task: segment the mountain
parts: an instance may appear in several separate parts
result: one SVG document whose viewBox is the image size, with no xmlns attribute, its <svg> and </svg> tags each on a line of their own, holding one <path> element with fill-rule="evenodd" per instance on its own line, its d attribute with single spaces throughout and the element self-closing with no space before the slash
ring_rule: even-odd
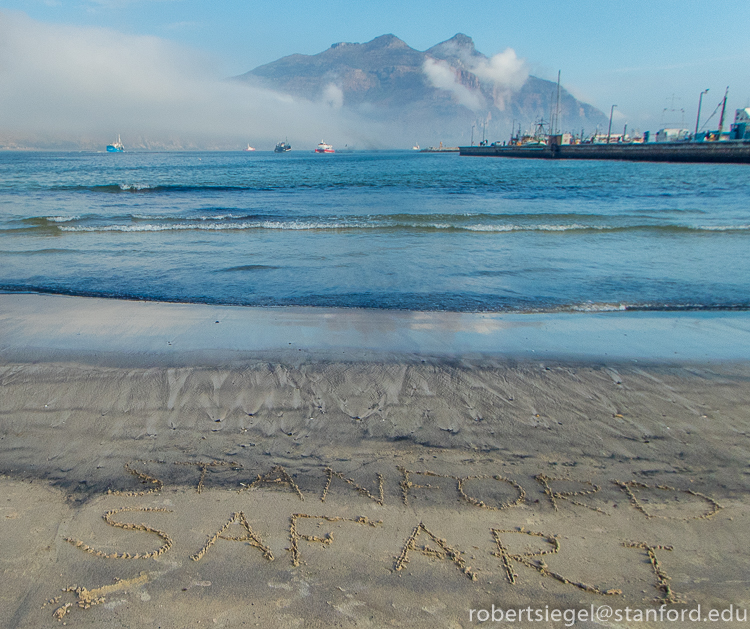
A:
<svg viewBox="0 0 750 629">
<path fill-rule="evenodd" d="M 555 106 L 557 87 L 555 83 L 529 75 L 524 62 L 510 49 L 491 58 L 477 51 L 471 38 L 461 33 L 423 52 L 414 49 L 390 33 L 366 43 L 335 43 L 328 50 L 314 55 L 295 54 L 256 68 L 234 79 L 274 90 L 309 101 L 327 103 L 345 114 L 384 124 L 407 142 L 458 144 L 468 143 L 474 125 L 475 141 L 480 140 L 483 127 L 490 141 L 507 139 L 513 124 L 529 130 L 542 117 L 546 122 Z M 596 126 L 606 125 L 609 121 L 601 111 L 576 99 L 563 88 L 561 92 L 561 129 L 579 132 L 583 128 L 593 131 Z"/>
</svg>

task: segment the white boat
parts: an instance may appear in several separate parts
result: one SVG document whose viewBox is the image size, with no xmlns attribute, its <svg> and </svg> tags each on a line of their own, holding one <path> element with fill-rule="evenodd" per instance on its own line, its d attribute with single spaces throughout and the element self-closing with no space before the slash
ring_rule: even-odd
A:
<svg viewBox="0 0 750 629">
<path fill-rule="evenodd" d="M 332 146 L 332 145 L 327 144 L 323 141 L 321 141 L 317 146 L 315 150 L 316 153 L 334 153 L 335 151 Z"/>
<path fill-rule="evenodd" d="M 248 144 L 247 148 L 244 149 L 245 152 L 255 151 L 256 149 Z"/>
</svg>

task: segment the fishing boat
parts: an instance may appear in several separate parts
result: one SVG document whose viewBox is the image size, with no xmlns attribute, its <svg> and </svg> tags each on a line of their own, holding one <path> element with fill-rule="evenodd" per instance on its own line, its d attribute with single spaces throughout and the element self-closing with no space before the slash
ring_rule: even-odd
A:
<svg viewBox="0 0 750 629">
<path fill-rule="evenodd" d="M 332 145 L 327 144 L 323 141 L 321 141 L 317 146 L 315 150 L 316 153 L 334 153 L 335 151 L 332 146 Z"/>
<path fill-rule="evenodd" d="M 292 148 L 290 144 L 289 144 L 287 140 L 285 140 L 285 141 L 277 143 L 277 144 L 274 149 L 274 152 L 278 153 L 282 153 L 290 151 Z"/>
<path fill-rule="evenodd" d="M 107 146 L 106 148 L 107 152 L 124 152 L 124 146 L 122 142 L 119 133 L 118 138 L 116 142 Z"/>
<path fill-rule="evenodd" d="M 244 149 L 245 152 L 251 152 L 257 150 L 253 147 L 252 147 L 248 144 L 247 148 Z"/>
</svg>

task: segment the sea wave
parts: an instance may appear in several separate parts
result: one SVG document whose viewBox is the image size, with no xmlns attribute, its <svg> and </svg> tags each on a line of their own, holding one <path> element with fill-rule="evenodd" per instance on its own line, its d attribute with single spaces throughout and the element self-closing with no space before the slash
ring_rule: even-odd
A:
<svg viewBox="0 0 750 629">
<path fill-rule="evenodd" d="M 118 185 L 122 191 L 139 191 L 152 190 L 158 188 L 159 186 L 141 183 L 134 183 L 128 184 L 122 183 Z"/>
<path fill-rule="evenodd" d="M 569 224 L 494 224 L 404 223 L 385 221 L 288 221 L 276 220 L 254 221 L 223 221 L 209 222 L 209 219 L 198 219 L 202 222 L 171 222 L 95 225 L 63 225 L 56 228 L 62 232 L 153 232 L 176 231 L 214 231 L 283 230 L 295 231 L 318 230 L 394 230 L 476 232 L 492 233 L 517 232 L 566 232 L 571 231 L 616 232 L 641 231 L 664 232 L 675 234 L 702 232 L 746 232 L 750 230 L 750 225 L 702 226 L 660 225 L 588 225 L 579 223 Z"/>
<path fill-rule="evenodd" d="M 63 223 L 69 223 L 79 221 L 85 218 L 79 215 L 67 216 L 58 215 L 60 216 L 37 216 L 27 217 L 19 220 L 20 224 L 35 226 L 54 226 Z"/>
<path fill-rule="evenodd" d="M 510 213 L 464 212 L 431 214 L 427 213 L 379 213 L 364 215 L 331 213 L 326 215 L 313 215 L 296 212 L 290 215 L 271 209 L 254 209 L 217 208 L 171 214 L 167 212 L 139 212 L 108 215 L 93 213 L 78 215 L 46 215 L 7 220 L 4 224 L 0 223 L 0 232 L 52 234 L 63 232 L 134 232 L 284 230 L 295 231 L 334 230 L 378 230 L 424 232 L 432 231 L 489 233 L 538 232 L 558 233 L 563 232 L 639 232 L 670 235 L 705 233 L 746 233 L 750 231 L 750 223 L 745 222 L 734 224 L 717 221 L 717 225 L 705 220 L 695 224 L 672 221 L 649 221 L 637 216 L 606 216 L 583 213 Z"/>
<path fill-rule="evenodd" d="M 631 312 L 750 312 L 750 301 L 739 302 L 725 301 L 711 303 L 689 302 L 660 302 L 620 303 L 614 302 L 552 303 L 537 300 L 509 301 L 465 294 L 411 295 L 388 294 L 375 295 L 371 293 L 340 295 L 332 298 L 321 295 L 313 295 L 294 297 L 247 296 L 228 299 L 219 297 L 209 298 L 204 295 L 176 295 L 154 290 L 129 290 L 120 288 L 111 290 L 93 290 L 72 287 L 6 283 L 0 282 L 0 293 L 25 293 L 29 292 L 115 299 L 256 307 L 301 307 L 353 309 L 368 308 L 390 310 L 433 311 L 522 314 L 568 313 L 574 316 L 585 316 L 589 314 L 611 314 Z M 259 265 L 248 265 L 225 269 L 221 271 L 250 271 L 276 268 Z"/>
<path fill-rule="evenodd" d="M 76 253 L 80 252 L 76 249 L 46 248 L 45 249 L 29 250 L 0 250 L 0 255 L 26 256 L 43 255 L 52 255 Z"/>
<path fill-rule="evenodd" d="M 54 189 L 66 192 L 86 192 L 112 194 L 123 193 L 172 193 L 229 192 L 275 190 L 282 188 L 294 188 L 288 184 L 282 186 L 256 185 L 239 186 L 231 185 L 212 185 L 208 184 L 202 185 L 178 184 L 153 184 L 138 182 L 121 182 L 95 185 L 82 185 L 62 186 Z"/>
<path fill-rule="evenodd" d="M 174 231 L 219 231 L 264 229 L 277 230 L 330 230 L 353 229 L 368 227 L 367 225 L 356 225 L 349 223 L 306 223 L 271 221 L 263 221 L 265 222 L 208 224 L 198 223 L 157 224 L 114 225 L 61 227 L 59 231 L 68 232 L 151 232 Z"/>
<path fill-rule="evenodd" d="M 258 220 L 261 216 L 257 214 L 237 213 L 224 213 L 226 214 L 191 215 L 147 214 L 134 214 L 130 215 L 131 220 L 140 221 L 207 221 L 205 222 L 214 221 L 237 220 Z"/>
<path fill-rule="evenodd" d="M 635 308 L 635 306 L 622 303 L 617 304 L 607 303 L 589 303 L 573 305 L 569 307 L 569 310 L 580 312 L 605 312 L 624 311 Z"/>
<path fill-rule="evenodd" d="M 80 216 L 50 216 L 46 217 L 41 217 L 52 223 L 62 223 L 75 221 L 80 219 Z"/>
<path fill-rule="evenodd" d="M 742 225 L 727 225 L 707 226 L 703 226 L 698 228 L 707 231 L 745 231 L 750 230 L 750 224 L 744 224 Z"/>
<path fill-rule="evenodd" d="M 551 225 L 547 224 L 537 225 L 493 225 L 482 224 L 478 225 L 474 225 L 462 226 L 466 231 L 487 232 L 502 232 L 525 231 L 544 231 L 557 232 L 575 230 L 612 230 L 618 228 L 613 226 L 599 226 L 578 224 L 564 225 Z"/>
</svg>

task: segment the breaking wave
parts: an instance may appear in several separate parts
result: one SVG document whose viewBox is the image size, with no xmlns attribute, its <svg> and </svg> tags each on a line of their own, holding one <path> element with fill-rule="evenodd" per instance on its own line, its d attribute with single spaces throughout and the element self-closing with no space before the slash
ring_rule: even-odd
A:
<svg viewBox="0 0 750 629">
<path fill-rule="evenodd" d="M 418 221 L 407 223 L 388 220 L 315 220 L 311 221 L 299 220 L 270 220 L 240 221 L 227 217 L 223 219 L 201 218 L 188 222 L 173 222 L 91 225 L 62 225 L 56 228 L 62 232 L 153 232 L 176 231 L 289 230 L 293 231 L 308 230 L 368 230 L 443 231 L 497 233 L 516 232 L 567 232 L 571 231 L 614 232 L 640 231 L 678 234 L 682 233 L 711 232 L 750 232 L 750 225 L 700 226 L 660 225 L 588 225 L 580 223 L 566 224 L 481 223 L 477 224 L 459 224 L 426 222 Z"/>
</svg>

